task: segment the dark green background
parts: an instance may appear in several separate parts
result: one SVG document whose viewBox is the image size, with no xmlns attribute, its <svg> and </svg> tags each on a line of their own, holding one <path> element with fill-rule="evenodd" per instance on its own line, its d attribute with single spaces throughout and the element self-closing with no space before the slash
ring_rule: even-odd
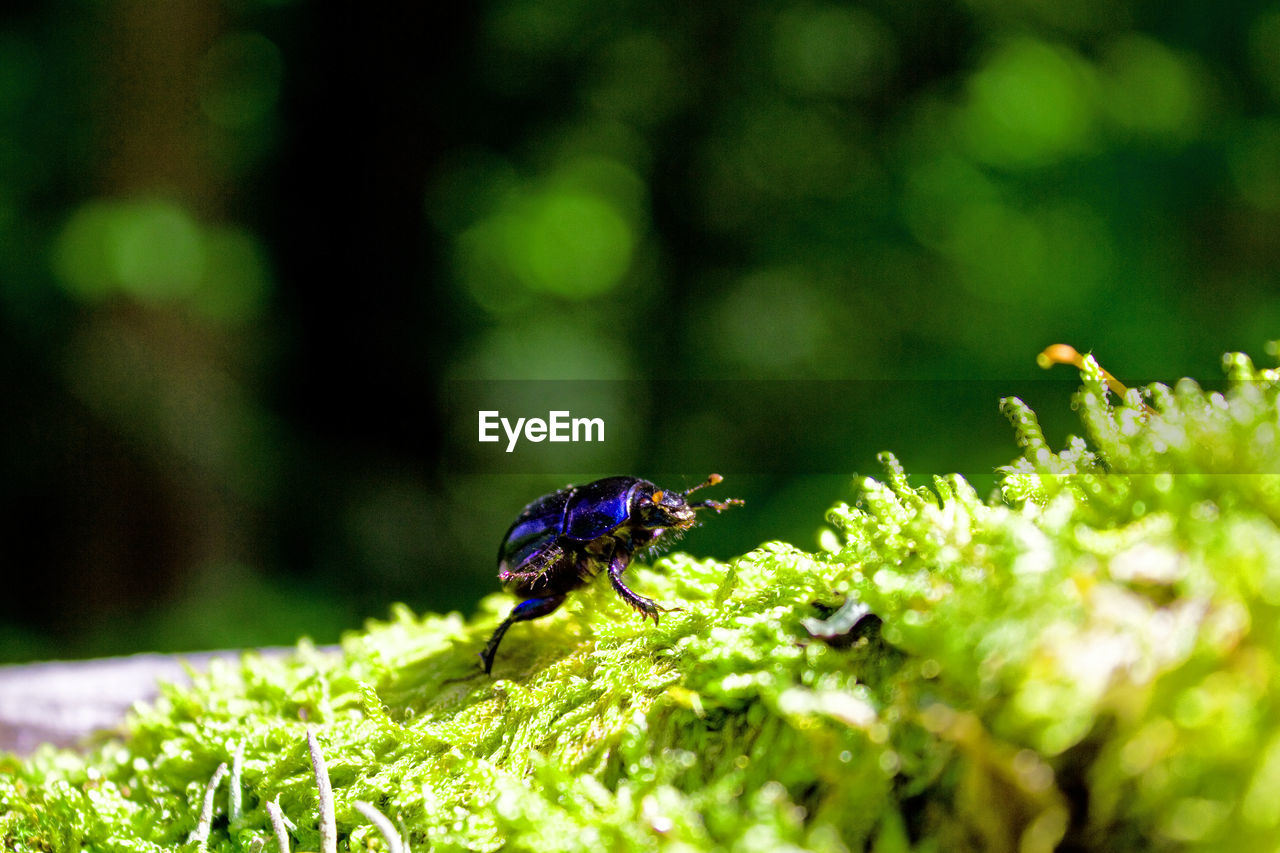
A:
<svg viewBox="0 0 1280 853">
<path fill-rule="evenodd" d="M 717 494 L 749 501 L 687 537 L 681 547 L 725 557 L 779 536 L 812 547 L 823 510 L 891 448 L 914 473 L 967 472 L 985 489 L 1016 449 L 995 407 L 1000 394 L 1029 387 L 1058 441 L 1069 427 L 1070 369 L 1036 387 L 1035 353 L 1058 340 L 1092 351 L 1117 375 L 1145 380 L 1219 376 L 1218 355 L 1280 336 L 1276 265 L 1280 251 L 1280 5 L 1007 0 L 841 3 L 531 0 L 340 9 L 320 2 L 128 2 L 10 3 L 0 15 L 0 547 L 8 594 L 0 596 L 0 659 L 290 642 L 304 632 L 324 642 L 402 599 L 419 609 L 463 609 L 492 588 L 497 539 L 525 502 L 568 481 L 624 471 L 689 485 L 734 459 Z M 641 435 L 675 433 L 680 442 L 614 443 L 538 472 L 502 473 L 460 458 L 449 437 L 469 428 L 446 403 L 450 381 L 613 379 L 617 417 Z M 795 380 L 851 380 L 881 391 L 860 397 L 855 418 L 831 418 L 785 390 Z M 696 390 L 700 380 L 741 381 L 750 416 L 718 410 Z M 684 394 L 676 413 L 655 423 L 654 393 Z"/>
</svg>

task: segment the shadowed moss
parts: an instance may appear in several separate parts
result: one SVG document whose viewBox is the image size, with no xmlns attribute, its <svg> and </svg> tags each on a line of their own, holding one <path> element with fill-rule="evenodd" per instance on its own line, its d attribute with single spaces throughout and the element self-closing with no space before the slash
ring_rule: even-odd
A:
<svg viewBox="0 0 1280 853">
<path fill-rule="evenodd" d="M 648 627 L 600 583 L 576 596 L 553 617 L 517 626 L 506 640 L 491 678 L 480 674 L 476 654 L 510 601 L 491 595 L 474 618 L 414 614 L 403 608 L 345 640 L 338 656 L 304 645 L 283 661 L 247 655 L 238 666 L 221 665 L 131 716 L 120 735 L 82 756 L 48 749 L 29 759 L 0 758 L 0 843 L 12 851 L 200 849 L 192 835 L 210 777 L 243 746 L 243 815 L 230 822 L 225 793 L 217 799 L 208 849 L 235 852 L 272 835 L 265 804 L 278 797 L 298 850 L 317 849 L 316 789 L 304 732 L 312 725 L 329 766 L 341 849 L 377 849 L 383 838 L 355 805 L 366 800 L 392 819 L 412 850 L 964 850 L 1047 851 L 1065 842 L 1082 849 L 1273 849 L 1280 840 L 1280 692 L 1280 444 L 1277 374 L 1228 357 L 1229 390 L 1210 394 L 1189 381 L 1109 399 L 1102 371 L 1086 357 L 1077 402 L 1087 434 L 1054 453 L 1023 403 L 1004 401 L 1023 454 L 1001 472 L 1001 492 L 984 500 L 959 476 L 937 477 L 930 488 L 913 487 L 893 456 L 884 455 L 885 478 L 860 480 L 857 503 L 833 507 L 817 553 L 771 542 L 727 564 L 676 554 L 634 571 L 637 589 L 681 608 Z M 804 627 L 853 598 L 875 613 L 843 638 L 819 641 Z"/>
</svg>

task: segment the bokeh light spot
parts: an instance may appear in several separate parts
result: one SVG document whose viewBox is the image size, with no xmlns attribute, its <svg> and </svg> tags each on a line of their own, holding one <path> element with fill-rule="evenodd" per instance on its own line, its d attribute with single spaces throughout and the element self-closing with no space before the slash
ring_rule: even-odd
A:
<svg viewBox="0 0 1280 853">
<path fill-rule="evenodd" d="M 1082 59 L 1065 49 L 1029 39 L 1019 39 L 1001 48 L 969 81 L 967 102 L 958 117 L 960 130 L 974 156 L 986 162 L 1006 167 L 1031 167 L 1056 162 L 1089 146 L 1093 131 L 1096 94 L 1092 70 Z"/>
<path fill-rule="evenodd" d="M 957 263 L 961 280 L 976 294 L 993 301 L 1020 300 L 1042 290 L 1046 258 L 1046 237 L 1031 218 L 1005 205 L 993 203 L 970 205 L 957 217 L 948 250 Z"/>
<path fill-rule="evenodd" d="M 783 84 L 802 94 L 854 97 L 868 94 L 880 89 L 896 65 L 896 47 L 891 32 L 874 16 L 865 10 L 834 6 L 800 7 L 785 10 L 777 20 L 773 49 L 776 73 Z"/>
<path fill-rule="evenodd" d="M 990 201 L 998 198 L 998 193 L 990 178 L 969 159 L 953 154 L 944 154 L 921 162 L 907 173 L 906 188 L 902 198 L 903 215 L 914 236 L 924 244 L 936 248 L 947 240 L 961 208 L 979 201 Z"/>
<path fill-rule="evenodd" d="M 507 0 L 498 4 L 486 18 L 487 36 L 495 43 L 505 48 L 531 55 L 554 52 L 556 48 L 570 43 L 583 27 L 593 19 L 586 0 Z"/>
<path fill-rule="evenodd" d="M 604 50 L 598 62 L 598 72 L 592 76 L 588 98 L 601 115 L 613 116 L 639 126 L 654 125 L 685 105 L 689 93 L 681 81 L 681 70 L 667 43 L 650 32 L 631 33 L 615 41 Z"/>
<path fill-rule="evenodd" d="M 431 186 L 426 201 L 427 213 L 436 227 L 447 234 L 456 236 L 502 204 L 504 199 L 516 192 L 520 185 L 520 179 L 514 167 L 506 160 L 487 150 L 476 148 L 451 152 L 445 155 Z"/>
<path fill-rule="evenodd" d="M 815 368 L 827 346 L 829 309 L 818 296 L 806 271 L 802 269 L 768 269 L 749 275 L 717 308 L 715 338 L 725 357 L 749 369 L 752 375 L 795 375 L 797 369 L 807 365 Z"/>
<path fill-rule="evenodd" d="M 183 209 L 169 202 L 155 201 L 127 205 L 119 211 L 114 224 L 111 244 L 109 248 L 115 276 L 125 291 L 143 301 L 158 301 L 188 294 L 196 287 L 204 270 L 204 256 L 199 227 Z"/>
<path fill-rule="evenodd" d="M 83 204 L 65 225 L 55 245 L 51 262 L 56 276 L 66 290 L 78 298 L 95 301 L 121 294 L 147 304 L 183 304 L 209 321 L 232 326 L 260 315 L 270 287 L 269 265 L 259 240 L 247 231 L 235 227 L 201 226 L 180 206 L 164 200 L 96 200 Z"/>
<path fill-rule="evenodd" d="M 1233 135 L 1227 152 L 1230 171 L 1238 193 L 1251 205 L 1261 210 L 1272 211 L 1280 210 L 1280 121 L 1273 119 L 1263 119 L 1243 126 Z"/>
<path fill-rule="evenodd" d="M 608 200 L 584 193 L 548 192 L 530 202 L 525 216 L 508 221 L 507 244 L 517 274 L 530 289 L 571 298 L 590 298 L 609 291 L 618 283 L 630 266 L 634 237 L 629 223 Z"/>
<path fill-rule="evenodd" d="M 1104 220 L 1090 207 L 1079 202 L 1054 204 L 1031 210 L 1021 210 L 1008 203 L 990 200 L 956 208 L 947 239 L 939 247 L 954 262 L 960 282 L 973 294 L 992 304 L 1034 305 L 1037 313 L 1072 310 L 1087 306 L 1098 289 L 1108 286 L 1114 267 L 1114 244 Z"/>
<path fill-rule="evenodd" d="M 450 377 L 455 379 L 526 380 L 626 379 L 634 377 L 623 346 L 590 316 L 552 315 L 541 312 L 526 312 L 525 316 L 499 326 L 479 337 L 475 345 L 451 365 Z"/>
<path fill-rule="evenodd" d="M 1248 37 L 1248 55 L 1255 77 L 1266 86 L 1273 98 L 1280 99 L 1280 9 L 1272 9 L 1259 15 L 1249 28 Z"/>
<path fill-rule="evenodd" d="M 829 116 L 816 109 L 798 109 L 779 103 L 762 105 L 747 116 L 738 139 L 726 139 L 723 144 L 724 155 L 733 171 L 732 180 L 740 181 L 776 197 L 835 197 L 848 194 L 854 188 L 853 160 L 849 134 L 830 120 Z"/>
<path fill-rule="evenodd" d="M 1188 62 L 1155 40 L 1132 34 L 1118 40 L 1107 53 L 1107 69 L 1109 73 L 1105 78 L 1105 104 L 1110 118 L 1117 125 L 1138 133 L 1185 138 L 1197 131 L 1204 115 L 1204 89 Z"/>
<path fill-rule="evenodd" d="M 109 257 L 114 218 L 113 206 L 108 203 L 95 201 L 84 204 L 72 215 L 60 233 L 54 250 L 53 265 L 58 280 L 74 295 L 88 299 L 104 298 L 117 289 Z"/>
<path fill-rule="evenodd" d="M 631 221 L 647 215 L 647 186 L 634 169 L 615 158 L 591 154 L 582 154 L 566 160 L 546 181 L 548 188 L 554 191 L 568 194 L 583 194 L 602 198 Z"/>
<path fill-rule="evenodd" d="M 597 154 L 577 154 L 566 157 L 540 179 L 523 181 L 511 176 L 502 195 L 483 194 L 489 210 L 455 239 L 455 270 L 476 302 L 493 313 L 508 314 L 522 310 L 533 294 L 549 294 L 573 300 L 589 299 L 613 290 L 630 272 L 638 236 L 636 224 L 646 217 L 645 184 L 632 168 L 615 159 Z M 454 203 L 440 213 L 457 224 L 464 207 L 476 212 L 477 204 Z M 465 196 L 470 192 L 459 174 L 455 180 L 444 182 Z M 483 178 L 486 169 L 471 172 L 471 178 Z"/>
<path fill-rule="evenodd" d="M 40 83 L 40 69 L 39 54 L 31 44 L 8 33 L 0 33 L 0 117 L 14 114 L 20 107 L 28 102 Z"/>
<path fill-rule="evenodd" d="M 258 316 L 265 302 L 270 284 L 267 260 L 262 246 L 251 233 L 237 228 L 211 228 L 204 236 L 204 247 L 207 260 L 205 275 L 200 285 L 192 295 L 193 307 L 207 318 L 228 325 L 238 324 Z"/>
<path fill-rule="evenodd" d="M 59 237 L 54 254 L 54 270 L 69 291 L 86 298 L 100 298 L 121 290 L 143 302 L 156 302 L 188 295 L 196 288 L 204 272 L 205 256 L 199 227 L 181 207 L 166 200 L 118 202 L 90 202 L 82 206 L 70 219 Z"/>
<path fill-rule="evenodd" d="M 257 32 L 242 32 L 225 35 L 218 39 L 205 55 L 202 64 L 201 108 L 211 121 L 224 128 L 242 128 L 260 121 L 271 112 L 278 100 L 284 65 L 280 50 L 273 42 Z"/>
<path fill-rule="evenodd" d="M 1045 304 L 1072 309 L 1090 305 L 1095 294 L 1113 284 L 1115 269 L 1115 240 L 1107 222 L 1091 207 L 1082 203 L 1069 201 L 1037 212 L 1034 218 L 1046 240 L 1048 257 L 1042 289 L 1053 292 Z"/>
<path fill-rule="evenodd" d="M 459 278 L 476 304 L 494 314 L 516 314 L 525 310 L 533 298 L 532 294 L 514 274 L 506 246 L 505 233 L 518 226 L 509 222 L 510 214 L 499 214 L 488 218 L 459 235 L 456 245 L 454 265 Z"/>
</svg>

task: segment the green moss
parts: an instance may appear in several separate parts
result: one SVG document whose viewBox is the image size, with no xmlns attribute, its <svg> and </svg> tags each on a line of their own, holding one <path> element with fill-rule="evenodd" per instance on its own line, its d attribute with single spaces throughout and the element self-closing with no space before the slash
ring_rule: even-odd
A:
<svg viewBox="0 0 1280 853">
<path fill-rule="evenodd" d="M 0 844 L 8 851 L 189 849 L 208 780 L 243 745 L 244 816 L 230 823 L 224 786 L 218 798 L 208 849 L 235 852 L 271 835 L 265 804 L 278 797 L 299 850 L 318 849 L 317 796 L 304 731 L 311 724 L 326 756 L 336 801 L 339 849 L 375 849 L 384 842 L 355 804 L 368 800 L 398 824 L 412 850 L 936 850 L 1049 850 L 1064 842 L 1086 849 L 1274 849 L 1280 839 L 1280 444 L 1278 375 L 1231 355 L 1228 391 L 1209 394 L 1188 381 L 1113 403 L 1097 365 L 1086 359 L 1078 405 L 1089 441 L 1072 438 L 1055 454 L 1024 404 L 1004 401 L 1023 453 L 1001 472 L 1001 492 L 985 501 L 960 476 L 935 477 L 932 488 L 914 488 L 890 455 L 885 480 L 861 480 L 857 504 L 832 508 L 819 553 L 772 542 L 726 565 L 675 554 L 636 572 L 640 590 L 684 608 L 647 627 L 599 583 L 550 618 L 517 626 L 501 649 L 492 679 L 479 674 L 476 653 L 510 601 L 492 595 L 474 620 L 393 610 L 392 618 L 346 638 L 339 656 L 303 647 L 284 661 L 248 656 L 237 666 L 221 666 L 130 717 L 121 736 L 81 756 L 49 749 L 29 759 L 0 758 Z M 883 621 L 864 620 L 849 643 L 812 639 L 804 621 L 829 614 L 852 596 Z"/>
</svg>

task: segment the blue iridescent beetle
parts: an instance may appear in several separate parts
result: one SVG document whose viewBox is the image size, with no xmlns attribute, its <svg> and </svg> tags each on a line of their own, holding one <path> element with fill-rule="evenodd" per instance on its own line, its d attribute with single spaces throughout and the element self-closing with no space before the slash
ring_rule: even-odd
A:
<svg viewBox="0 0 1280 853">
<path fill-rule="evenodd" d="M 702 483 L 683 492 L 663 490 L 646 480 L 623 476 L 611 477 L 557 491 L 528 504 L 504 536 L 498 555 L 499 577 L 506 590 L 523 599 L 497 628 L 480 654 L 486 674 L 491 671 L 494 655 L 505 633 L 514 623 L 543 617 L 555 611 L 572 591 L 585 586 L 604 568 L 616 593 L 645 618 L 653 618 L 655 625 L 665 608 L 631 590 L 621 577 L 636 553 L 655 544 L 665 534 L 687 530 L 696 524 L 696 511 L 706 509 L 718 511 L 744 503 L 739 499 L 687 501 L 693 491 L 722 482 L 722 476 L 713 473 Z"/>
</svg>

